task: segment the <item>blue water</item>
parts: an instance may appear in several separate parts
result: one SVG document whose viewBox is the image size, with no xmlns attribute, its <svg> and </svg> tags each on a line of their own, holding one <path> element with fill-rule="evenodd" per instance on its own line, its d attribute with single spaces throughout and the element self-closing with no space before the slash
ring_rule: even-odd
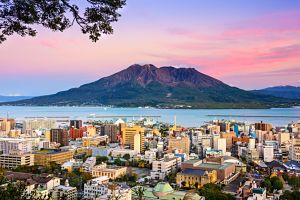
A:
<svg viewBox="0 0 300 200">
<path fill-rule="evenodd" d="M 250 123 L 262 121 L 271 123 L 277 126 L 284 126 L 291 122 L 300 120 L 299 118 L 276 118 L 254 117 L 210 117 L 206 115 L 236 115 L 281 116 L 300 116 L 300 108 L 265 109 L 196 109 L 192 110 L 188 109 L 166 109 L 144 108 L 114 108 L 92 107 L 26 107 L 4 106 L 0 106 L 0 117 L 5 117 L 8 112 L 9 117 L 13 117 L 18 120 L 22 120 L 26 117 L 37 117 L 60 116 L 67 116 L 71 119 L 80 119 L 87 120 L 91 113 L 97 116 L 112 116 L 119 115 L 133 116 L 156 115 L 162 116 L 160 118 L 156 118 L 157 120 L 169 123 L 173 123 L 175 114 L 177 119 L 177 124 L 187 127 L 197 127 L 208 121 L 216 119 L 233 119 Z M 131 120 L 132 118 L 127 119 Z"/>
</svg>

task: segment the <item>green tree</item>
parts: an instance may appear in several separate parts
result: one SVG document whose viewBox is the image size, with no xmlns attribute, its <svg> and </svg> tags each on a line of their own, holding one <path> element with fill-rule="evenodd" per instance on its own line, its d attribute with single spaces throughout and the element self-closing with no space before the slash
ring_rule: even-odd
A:
<svg viewBox="0 0 300 200">
<path fill-rule="evenodd" d="M 37 32 L 34 27 L 40 25 L 54 31 L 63 31 L 71 27 L 75 23 L 80 27 L 83 34 L 88 34 L 90 39 L 95 42 L 104 34 L 113 34 L 113 29 L 111 23 L 116 22 L 121 15 L 119 14 L 118 10 L 125 6 L 127 0 L 85 0 L 83 4 L 75 4 L 76 1 L 64 0 L 0 0 L 0 43 L 6 40 L 6 37 L 15 34 L 13 33 L 23 36 L 35 36 Z"/>
<path fill-rule="evenodd" d="M 141 186 L 137 186 L 132 189 L 134 195 L 137 196 L 138 200 L 143 200 L 144 192 L 145 194 L 145 188 Z"/>
<path fill-rule="evenodd" d="M 130 154 L 126 154 L 122 157 L 126 160 L 129 160 L 130 158 Z"/>
<path fill-rule="evenodd" d="M 287 190 L 280 196 L 280 200 L 300 200 L 300 192 L 298 191 L 292 191 L 294 192 Z"/>
<path fill-rule="evenodd" d="M 106 163 L 108 163 L 106 162 L 110 159 L 108 157 L 104 156 L 96 156 L 96 163 L 97 165 L 103 163 L 101 162 Z"/>
<path fill-rule="evenodd" d="M 269 191 L 273 190 L 272 189 L 272 184 L 269 178 L 265 179 L 262 183 L 263 188 L 264 187 Z"/>
<path fill-rule="evenodd" d="M 283 184 L 279 177 L 275 176 L 271 178 L 270 181 L 271 181 L 273 190 L 281 190 L 283 188 Z"/>
</svg>

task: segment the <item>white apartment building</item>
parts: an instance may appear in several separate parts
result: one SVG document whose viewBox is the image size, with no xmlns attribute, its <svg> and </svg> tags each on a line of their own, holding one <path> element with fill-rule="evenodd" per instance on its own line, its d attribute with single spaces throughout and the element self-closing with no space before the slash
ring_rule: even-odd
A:
<svg viewBox="0 0 300 200">
<path fill-rule="evenodd" d="M 21 138 L 23 139 L 15 138 L 0 138 L 0 151 L 2 151 L 4 155 L 5 154 L 9 154 L 11 150 L 19 150 L 21 154 L 22 153 L 28 153 L 32 151 L 32 143 L 31 139 Z"/>
<path fill-rule="evenodd" d="M 53 188 L 52 193 L 52 199 L 55 200 L 59 200 L 64 196 L 66 200 L 77 200 L 77 191 L 76 187 L 70 187 L 67 183 L 66 186 L 62 185 L 57 186 Z"/>
<path fill-rule="evenodd" d="M 27 130 L 37 130 L 44 129 L 49 130 L 55 128 L 56 128 L 56 120 L 50 119 L 34 119 L 32 120 L 27 120 L 23 121 L 23 132 L 25 132 Z"/>
<path fill-rule="evenodd" d="M 264 146 L 263 150 L 263 154 L 264 162 L 272 162 L 274 159 L 274 150 L 273 146 Z"/>
<path fill-rule="evenodd" d="M 101 196 L 108 194 L 108 188 L 106 184 L 109 182 L 109 178 L 106 176 L 100 176 L 102 177 L 95 178 L 91 180 L 90 180 L 85 184 L 84 185 L 84 198 L 87 199 L 93 199 L 98 197 Z"/>
<path fill-rule="evenodd" d="M 0 157 L 0 167 L 3 168 L 10 169 L 14 169 L 21 165 L 32 166 L 34 165 L 34 155 L 32 154 L 24 154 L 22 153 L 18 150 L 11 150 L 9 154 L 1 154 Z"/>
<path fill-rule="evenodd" d="M 151 149 L 146 151 L 145 150 L 145 154 L 144 156 L 145 160 L 149 162 L 151 164 L 154 160 L 155 162 L 157 155 L 156 157 L 158 150 L 156 149 Z"/>
<path fill-rule="evenodd" d="M 81 167 L 82 171 L 87 172 L 92 172 L 93 167 L 96 165 L 96 157 L 89 157 L 83 164 Z"/>
<path fill-rule="evenodd" d="M 128 149 L 113 149 L 111 152 L 111 157 L 115 158 L 122 157 L 127 154 L 131 155 L 130 156 L 130 158 L 131 158 L 136 155 L 138 154 L 138 152 L 134 150 Z"/>
<path fill-rule="evenodd" d="M 154 179 L 158 179 L 162 180 L 169 174 L 173 171 L 174 171 L 181 166 L 181 158 L 179 157 L 175 157 L 174 154 L 168 154 L 162 159 L 157 161 L 153 161 L 152 165 L 151 178 Z"/>
</svg>

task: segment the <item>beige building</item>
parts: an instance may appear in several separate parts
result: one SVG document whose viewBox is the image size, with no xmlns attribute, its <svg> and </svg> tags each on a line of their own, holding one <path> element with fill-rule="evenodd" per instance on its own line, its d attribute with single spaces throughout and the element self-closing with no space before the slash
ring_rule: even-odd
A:
<svg viewBox="0 0 300 200">
<path fill-rule="evenodd" d="M 19 151 L 17 150 L 13 150 L 8 154 L 4 154 L 0 155 L 0 167 L 3 168 L 9 169 L 13 169 L 19 166 L 24 165 L 29 166 L 33 166 L 34 164 L 34 155 L 32 154 L 23 154 Z"/>
<path fill-rule="evenodd" d="M 300 138 L 293 138 L 292 141 L 292 145 L 290 146 L 289 159 L 295 161 L 299 162 L 300 160 Z"/>
<path fill-rule="evenodd" d="M 131 150 L 138 150 L 139 147 L 139 152 L 144 152 L 145 149 L 144 144 L 144 128 L 139 126 L 134 126 L 132 127 L 123 127 L 121 128 L 122 142 L 123 145 L 129 145 Z"/>
<path fill-rule="evenodd" d="M 127 167 L 116 166 L 112 166 L 105 164 L 107 163 L 102 163 L 102 164 L 94 166 L 92 170 L 92 176 L 95 177 L 107 176 L 109 178 L 114 180 L 115 179 L 126 174 L 127 172 Z"/>
<path fill-rule="evenodd" d="M 174 150 L 178 150 L 180 153 L 184 153 L 189 154 L 190 150 L 190 141 L 189 137 L 180 137 L 176 138 L 170 138 L 169 140 L 168 149 L 168 153 L 172 153 Z"/>
<path fill-rule="evenodd" d="M 33 152 L 34 156 L 34 164 L 37 165 L 46 166 L 50 164 L 52 162 L 54 162 L 58 164 L 62 164 L 72 159 L 73 157 L 73 153 L 72 151 L 53 149 L 46 149 L 42 150 Z"/>
<path fill-rule="evenodd" d="M 174 156 L 174 154 L 168 154 L 162 159 L 157 161 L 153 161 L 152 164 L 151 178 L 154 179 L 159 180 L 157 179 L 164 180 L 166 176 L 175 171 L 181 166 L 181 158 L 179 157 Z"/>
<path fill-rule="evenodd" d="M 289 141 L 290 139 L 290 133 L 284 133 L 282 132 L 278 134 L 279 138 L 279 143 L 280 145 L 284 143 Z"/>
</svg>

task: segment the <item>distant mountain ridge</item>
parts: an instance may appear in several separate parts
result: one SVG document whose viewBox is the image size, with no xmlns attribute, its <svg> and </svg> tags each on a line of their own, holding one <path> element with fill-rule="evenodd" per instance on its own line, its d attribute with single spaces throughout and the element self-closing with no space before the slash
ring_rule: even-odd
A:
<svg viewBox="0 0 300 200">
<path fill-rule="evenodd" d="M 260 94 L 265 94 L 277 97 L 292 99 L 300 99 L 300 87 L 293 86 L 287 85 L 285 86 L 280 86 L 270 87 L 263 89 L 257 90 L 253 90 L 253 92 Z"/>
<path fill-rule="evenodd" d="M 6 96 L 0 95 L 0 102 L 8 102 L 17 101 L 21 100 L 28 99 L 32 98 L 32 96 Z"/>
<path fill-rule="evenodd" d="M 257 94 L 232 87 L 220 81 L 202 73 L 193 68 L 175 68 L 170 66 L 158 68 L 151 64 L 143 65 L 135 64 L 119 72 L 107 77 L 102 78 L 97 81 L 51 95 L 43 96 L 21 101 L 2 103 L 2 105 L 13 105 L 64 106 L 107 105 L 122 107 L 130 107 L 149 106 L 163 108 L 255 108 L 278 107 L 285 107 L 299 104 L 293 101 L 274 97 Z"/>
</svg>

